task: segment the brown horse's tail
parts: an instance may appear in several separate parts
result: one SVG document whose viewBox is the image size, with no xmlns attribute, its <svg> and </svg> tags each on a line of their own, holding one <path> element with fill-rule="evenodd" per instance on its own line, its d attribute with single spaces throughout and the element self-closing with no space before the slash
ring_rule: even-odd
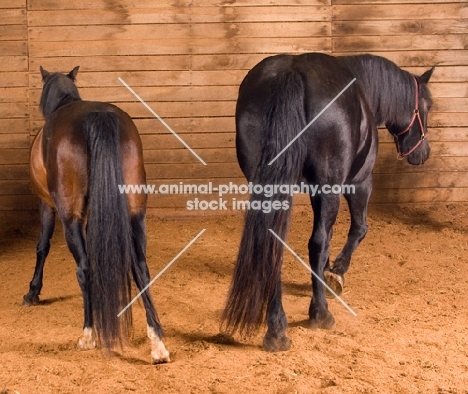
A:
<svg viewBox="0 0 468 394">
<path fill-rule="evenodd" d="M 262 146 L 257 146 L 257 151 L 260 156 L 260 162 L 252 181 L 254 192 L 256 187 L 263 186 L 263 193 L 258 194 L 252 193 L 250 200 L 250 209 L 246 211 L 245 223 L 234 273 L 225 309 L 222 315 L 222 329 L 232 334 L 237 331 L 244 335 L 254 334 L 264 322 L 267 305 L 274 295 L 281 278 L 281 269 L 284 249 L 282 243 L 272 234 L 271 230 L 284 240 L 288 229 L 292 197 L 284 189 L 275 191 L 274 186 L 297 185 L 300 181 L 306 153 L 306 146 L 303 139 L 299 138 L 272 163 L 277 154 L 297 136 L 306 124 L 304 106 L 304 86 L 301 76 L 293 71 L 276 76 L 271 82 L 272 99 L 265 114 L 266 119 L 258 119 L 259 123 L 264 125 Z"/>
<path fill-rule="evenodd" d="M 118 185 L 124 184 L 120 143 L 120 127 L 119 120 L 116 114 L 112 112 L 95 112 L 88 115 L 84 125 L 85 134 L 88 142 L 89 160 L 89 182 L 88 215 L 86 237 L 86 245 L 90 271 L 90 282 L 91 301 L 94 323 L 99 338 L 108 349 L 121 342 L 122 336 L 127 336 L 131 328 L 131 310 L 129 309 L 119 319 L 118 314 L 131 300 L 131 286 L 130 275 L 132 263 L 135 259 L 130 221 L 126 198 L 124 194 L 119 193 Z"/>
</svg>

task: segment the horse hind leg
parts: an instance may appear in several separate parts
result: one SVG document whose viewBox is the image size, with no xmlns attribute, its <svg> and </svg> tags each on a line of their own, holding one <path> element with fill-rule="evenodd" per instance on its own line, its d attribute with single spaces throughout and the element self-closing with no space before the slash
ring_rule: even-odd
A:
<svg viewBox="0 0 468 394">
<path fill-rule="evenodd" d="M 93 330 L 93 322 L 90 287 L 90 272 L 83 233 L 83 224 L 81 220 L 75 219 L 70 219 L 68 220 L 63 220 L 66 241 L 70 251 L 75 259 L 77 266 L 76 274 L 82 292 L 84 309 L 84 318 L 83 333 L 78 342 L 78 349 L 83 350 L 88 350 L 96 348 L 96 343 Z"/>
<path fill-rule="evenodd" d="M 291 341 L 285 334 L 287 326 L 287 319 L 283 308 L 281 299 L 282 287 L 281 282 L 278 282 L 275 293 L 272 299 L 268 304 L 267 309 L 267 323 L 268 329 L 263 341 L 263 349 L 272 352 L 289 350 L 291 346 Z"/>
<path fill-rule="evenodd" d="M 23 296 L 23 305 L 30 306 L 39 304 L 39 295 L 43 285 L 43 271 L 46 259 L 50 249 L 50 240 L 53 234 L 55 225 L 55 212 L 52 207 L 41 201 L 40 206 L 40 216 L 41 228 L 39 240 L 36 249 L 36 263 L 33 277 L 30 283 L 29 290 L 27 294 Z"/>
<path fill-rule="evenodd" d="M 309 256 L 311 267 L 314 273 L 322 280 L 324 279 L 324 270 L 329 259 L 330 243 L 332 232 L 332 228 L 338 214 L 340 198 L 339 196 L 330 194 L 331 195 L 318 195 L 311 198 L 314 214 L 314 224 L 312 234 L 308 244 L 309 250 Z M 313 297 L 310 304 L 309 311 L 309 328 L 316 328 L 331 329 L 334 324 L 334 319 L 328 308 L 328 304 L 325 297 L 324 287 L 322 282 L 312 275 L 312 283 Z"/>
<path fill-rule="evenodd" d="M 131 221 L 136 258 L 132 267 L 132 272 L 137 288 L 141 291 L 150 283 L 150 277 L 148 267 L 146 261 L 146 235 L 144 214 L 137 214 L 132 216 Z M 151 353 L 152 363 L 159 363 L 170 362 L 170 355 L 162 341 L 163 332 L 152 300 L 148 289 L 142 293 L 143 303 L 145 308 L 147 321 L 147 335 L 151 342 Z"/>
<path fill-rule="evenodd" d="M 337 295 L 341 295 L 344 284 L 344 274 L 348 271 L 350 264 L 352 255 L 365 236 L 368 228 L 367 223 L 367 207 L 372 187 L 372 180 L 370 175 L 365 182 L 355 186 L 355 193 L 349 194 L 344 194 L 350 210 L 351 222 L 347 240 L 344 247 L 335 260 L 332 268 L 324 272 L 324 277 L 327 284 Z M 327 297 L 333 297 L 332 293 L 327 290 Z"/>
</svg>

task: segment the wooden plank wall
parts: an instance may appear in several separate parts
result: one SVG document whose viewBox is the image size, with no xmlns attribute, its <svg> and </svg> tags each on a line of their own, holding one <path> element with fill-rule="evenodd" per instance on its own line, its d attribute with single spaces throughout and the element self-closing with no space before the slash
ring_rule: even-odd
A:
<svg viewBox="0 0 468 394">
<path fill-rule="evenodd" d="M 41 88 L 39 65 L 51 70 L 67 71 L 80 64 L 77 84 L 84 99 L 115 102 L 135 118 L 143 139 L 149 183 L 208 182 L 244 182 L 235 160 L 233 115 L 239 83 L 251 67 L 269 54 L 320 51 L 334 54 L 375 53 L 391 59 L 404 68 L 419 73 L 433 65 L 437 66 L 432 85 L 435 104 L 430 118 L 432 157 L 422 168 L 395 161 L 396 151 L 386 131 L 381 130 L 381 143 L 372 202 L 378 204 L 459 201 L 468 200 L 468 113 L 466 104 L 468 91 L 468 58 L 467 49 L 468 6 L 465 1 L 447 0 L 229 0 L 160 0 L 85 0 L 78 2 L 63 0 L 3 0 L 1 4 L 0 47 L 0 155 L 0 211 L 29 211 L 37 202 L 29 194 L 27 175 L 27 146 L 43 122 L 37 107 Z M 126 81 L 209 165 L 204 166 L 140 103 L 118 80 L 118 76 Z M 171 209 L 185 210 L 186 197 L 173 196 L 150 196 L 150 209 L 155 212 Z"/>
<path fill-rule="evenodd" d="M 328 0 L 302 0 L 291 6 L 288 0 L 277 1 L 273 7 L 268 0 L 241 0 L 225 6 L 219 1 L 186 0 L 177 2 L 144 0 L 136 2 L 129 0 L 70 3 L 64 0 L 29 0 L 28 20 L 29 28 L 29 63 L 31 79 L 31 95 L 30 99 L 33 135 L 40 127 L 43 121 L 36 108 L 41 88 L 40 76 L 37 71 L 40 64 L 47 69 L 69 70 L 76 65 L 81 65 L 77 83 L 83 98 L 114 102 L 136 119 L 143 141 L 149 183 L 169 183 L 244 182 L 235 157 L 234 144 L 234 109 L 239 84 L 249 69 L 267 55 L 284 52 L 331 51 L 331 10 Z M 208 165 L 204 166 L 117 80 L 119 76 L 127 83 L 165 120 Z M 184 213 L 187 196 L 174 195 L 150 197 L 149 207 L 154 210 L 181 209 Z"/>
<path fill-rule="evenodd" d="M 29 192 L 28 171 L 29 126 L 28 121 L 29 114 L 28 107 L 28 75 L 26 5 L 26 0 L 3 0 L 0 4 L 1 23 L 0 28 L 0 222 L 15 214 L 16 209 L 30 211 L 33 206 L 33 199 Z"/>
</svg>

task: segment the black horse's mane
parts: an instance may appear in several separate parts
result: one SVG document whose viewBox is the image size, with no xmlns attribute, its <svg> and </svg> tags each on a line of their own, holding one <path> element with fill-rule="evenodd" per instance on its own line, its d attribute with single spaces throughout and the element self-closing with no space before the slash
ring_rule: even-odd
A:
<svg viewBox="0 0 468 394">
<path fill-rule="evenodd" d="M 70 77 L 60 73 L 52 73 L 47 78 L 44 85 L 40 101 L 39 107 L 44 117 L 47 118 L 60 107 L 73 101 L 82 100 L 73 81 Z"/>
<path fill-rule="evenodd" d="M 412 74 L 399 68 L 396 64 L 389 60 L 382 57 L 365 54 L 367 55 L 347 56 L 339 57 L 340 61 L 351 71 L 364 88 L 371 109 L 374 114 L 376 124 L 381 125 L 391 119 L 394 124 L 404 128 L 407 124 L 409 119 L 408 115 L 408 111 L 414 109 L 416 93 L 416 86 L 414 82 Z M 422 95 L 425 99 L 430 100 L 430 96 L 429 91 L 423 85 L 419 90 Z"/>
</svg>

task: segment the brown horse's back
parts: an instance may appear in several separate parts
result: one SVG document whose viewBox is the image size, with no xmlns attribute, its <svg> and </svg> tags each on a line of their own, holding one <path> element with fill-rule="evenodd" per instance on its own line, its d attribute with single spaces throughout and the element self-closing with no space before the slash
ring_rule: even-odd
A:
<svg viewBox="0 0 468 394">
<path fill-rule="evenodd" d="M 34 190 L 42 200 L 51 206 L 55 206 L 64 217 L 73 218 L 82 217 L 86 210 L 86 199 L 88 192 L 88 176 L 89 168 L 88 145 L 85 128 L 86 117 L 91 113 L 112 112 L 118 117 L 123 175 L 126 184 L 144 184 L 146 179 L 143 161 L 141 140 L 135 125 L 129 115 L 117 107 L 109 103 L 86 101 L 75 101 L 60 108 L 51 115 L 44 127 L 35 138 L 31 150 L 30 169 L 31 179 Z M 144 211 L 146 203 L 146 195 L 128 195 L 127 199 L 131 213 Z"/>
</svg>

